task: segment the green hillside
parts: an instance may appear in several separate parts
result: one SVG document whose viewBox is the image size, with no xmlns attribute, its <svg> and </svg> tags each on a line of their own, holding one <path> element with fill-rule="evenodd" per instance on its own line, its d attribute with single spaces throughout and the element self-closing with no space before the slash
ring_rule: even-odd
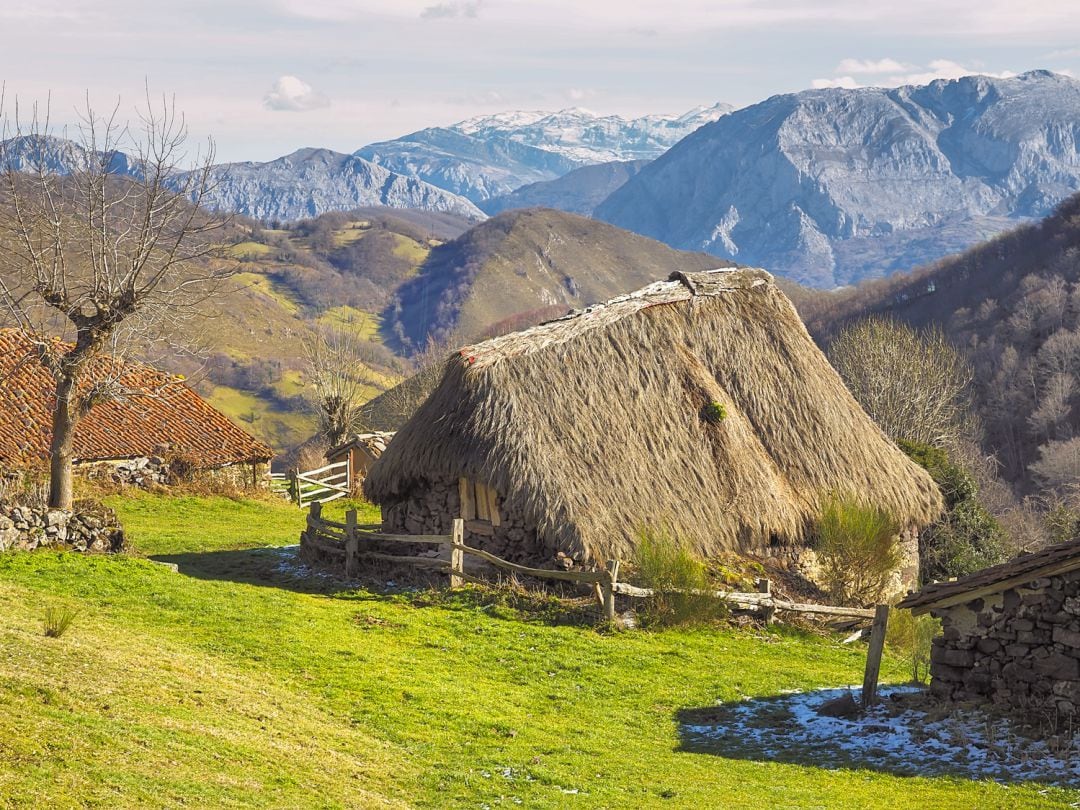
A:
<svg viewBox="0 0 1080 810">
<path fill-rule="evenodd" d="M 240 221 L 231 230 L 227 258 L 240 264 L 229 289 L 206 307 L 207 318 L 195 324 L 194 341 L 204 347 L 205 363 L 174 356 L 164 365 L 186 375 L 203 396 L 247 430 L 283 453 L 312 437 L 316 422 L 305 402 L 305 345 L 320 327 L 333 326 L 355 330 L 370 346 L 355 362 L 368 368 L 373 383 L 368 394 L 373 397 L 396 384 L 408 367 L 382 344 L 382 312 L 394 290 L 417 271 L 433 247 L 460 233 L 470 224 L 449 215 L 362 209 L 348 214 L 336 213 L 274 229 L 264 229 L 254 222 Z"/>
<path fill-rule="evenodd" d="M 603 634 L 588 626 L 558 623 L 540 596 L 541 612 L 519 612 L 528 600 L 505 593 L 467 589 L 458 594 L 352 589 L 332 580 L 299 576 L 293 550 L 273 548 L 296 542 L 304 514 L 288 505 L 210 498 L 142 496 L 112 499 L 134 542 L 134 557 L 44 552 L 0 554 L 0 741 L 0 807 L 496 807 L 794 807 L 865 808 L 922 807 L 1040 808 L 1069 806 L 1076 793 L 1037 785 L 1009 786 L 961 779 L 903 776 L 855 767 L 826 770 L 812 761 L 788 763 L 726 757 L 684 749 L 678 733 L 678 712 L 729 700 L 859 682 L 865 652 L 834 637 L 782 630 L 712 628 Z M 60 639 L 42 636 L 42 615 L 49 604 L 76 609 L 76 621 Z M 886 660 L 884 679 L 897 682 L 908 669 L 900 661 Z M 150 560 L 175 563 L 179 574 Z"/>
</svg>

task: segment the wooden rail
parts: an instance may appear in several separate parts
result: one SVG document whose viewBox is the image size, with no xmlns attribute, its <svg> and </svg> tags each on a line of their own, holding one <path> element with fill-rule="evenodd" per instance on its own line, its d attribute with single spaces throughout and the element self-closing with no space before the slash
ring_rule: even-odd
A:
<svg viewBox="0 0 1080 810">
<path fill-rule="evenodd" d="M 452 533 L 445 535 L 382 533 L 380 524 L 358 524 L 356 510 L 347 511 L 344 523 L 322 517 L 322 503 L 316 501 L 310 504 L 306 529 L 301 536 L 301 545 L 344 558 L 346 575 L 350 577 L 357 572 L 360 558 L 433 568 L 450 574 L 450 587 L 459 587 L 467 580 L 477 581 L 464 572 L 464 557 L 469 556 L 481 559 L 498 568 L 525 576 L 592 585 L 598 589 L 606 618 L 613 621 L 615 613 L 614 598 L 618 564 L 613 562 L 603 571 L 569 571 L 534 568 L 505 560 L 484 550 L 466 545 L 464 541 L 465 520 L 454 519 Z M 374 543 L 402 543 L 440 545 L 446 557 L 424 557 L 390 554 L 370 548 Z"/>
<path fill-rule="evenodd" d="M 316 469 L 302 472 L 296 468 L 288 474 L 288 488 L 292 499 L 301 508 L 316 503 L 321 504 L 345 497 L 351 493 L 349 460 L 333 463 Z"/>
<path fill-rule="evenodd" d="M 464 572 L 464 556 L 476 557 L 500 569 L 525 576 L 569 582 L 592 586 L 608 620 L 615 620 L 615 595 L 646 599 L 654 595 L 654 591 L 618 581 L 620 563 L 616 560 L 607 561 L 603 569 L 588 571 L 572 571 L 534 568 L 505 560 L 489 552 L 464 544 L 464 532 L 467 522 L 460 518 L 454 520 L 451 533 L 444 535 L 416 534 L 397 534 L 382 532 L 380 524 L 358 524 L 356 510 L 347 511 L 345 523 L 321 517 L 322 504 L 316 501 L 311 504 L 307 519 L 307 528 L 301 536 L 301 544 L 345 559 L 346 577 L 355 576 L 361 558 L 432 568 L 449 574 L 451 587 L 460 587 L 466 580 L 477 581 Z M 696 591 L 727 602 L 740 609 L 760 612 L 768 623 L 776 611 L 865 619 L 875 619 L 875 610 L 869 609 L 793 602 L 775 597 L 767 580 L 759 580 L 757 592 L 719 591 Z M 399 543 L 440 545 L 443 557 L 396 555 L 374 550 L 371 546 L 376 543 Z"/>
</svg>

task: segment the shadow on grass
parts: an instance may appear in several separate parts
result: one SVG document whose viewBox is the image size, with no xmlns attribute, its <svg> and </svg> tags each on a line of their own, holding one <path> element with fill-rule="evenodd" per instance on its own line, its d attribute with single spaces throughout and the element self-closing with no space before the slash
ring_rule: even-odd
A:
<svg viewBox="0 0 1080 810">
<path fill-rule="evenodd" d="M 161 555 L 152 555 L 148 558 L 156 562 L 175 565 L 181 575 L 206 580 L 235 582 L 353 601 L 390 601 L 416 608 L 436 608 L 444 610 L 481 611 L 494 618 L 557 625 L 596 626 L 602 613 L 594 598 L 569 598 L 563 593 L 527 589 L 504 584 L 470 585 L 451 591 L 445 588 L 445 576 L 434 574 L 417 576 L 416 572 L 386 567 L 361 580 L 347 580 L 321 567 L 309 565 L 300 558 L 298 546 L 284 546 Z"/>
<path fill-rule="evenodd" d="M 1075 741 L 1056 748 L 1054 741 L 1029 736 L 1004 717 L 992 715 L 979 708 L 947 707 L 933 700 L 921 686 L 890 686 L 880 689 L 881 703 L 864 714 L 845 717 L 826 716 L 816 712 L 825 702 L 845 696 L 850 689 L 826 689 L 682 710 L 676 713 L 681 751 L 740 760 L 777 762 L 834 770 L 870 770 L 899 776 L 946 777 L 989 779 L 1004 783 L 1032 782 L 1070 788 L 1080 786 L 1080 759 Z"/>
<path fill-rule="evenodd" d="M 271 587 L 303 593 L 333 595 L 356 588 L 356 584 L 347 582 L 329 573 L 307 565 L 298 557 L 298 546 L 279 547 L 262 547 L 250 549 L 151 555 L 149 559 L 161 563 L 175 565 L 180 574 L 202 580 L 226 581 Z"/>
</svg>

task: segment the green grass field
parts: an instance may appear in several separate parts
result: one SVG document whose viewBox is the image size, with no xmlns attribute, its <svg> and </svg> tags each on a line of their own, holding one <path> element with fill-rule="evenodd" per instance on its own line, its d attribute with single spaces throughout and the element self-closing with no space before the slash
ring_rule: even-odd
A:
<svg viewBox="0 0 1080 810">
<path fill-rule="evenodd" d="M 224 499 L 144 495 L 110 500 L 130 531 L 132 554 L 113 557 L 42 552 L 0 554 L 0 806 L 21 807 L 482 807 L 953 807 L 960 808 L 1069 806 L 1080 794 L 1063 790 L 914 777 L 725 758 L 681 750 L 676 713 L 722 700 L 859 681 L 864 653 L 831 639 L 782 630 L 703 629 L 613 633 L 521 617 L 498 592 L 467 589 L 451 598 L 432 592 L 394 593 L 348 590 L 324 578 L 303 577 L 280 547 L 296 542 L 303 515 L 290 505 Z M 43 637 L 42 618 L 49 605 L 71 606 L 79 615 L 61 639 Z M 900 662 L 886 661 L 886 680 L 903 678 Z M 154 561 L 176 563 L 179 573 Z"/>
</svg>

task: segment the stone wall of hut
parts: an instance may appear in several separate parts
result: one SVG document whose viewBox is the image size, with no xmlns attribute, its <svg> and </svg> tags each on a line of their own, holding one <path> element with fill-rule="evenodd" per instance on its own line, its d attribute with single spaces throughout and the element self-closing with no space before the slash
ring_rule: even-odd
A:
<svg viewBox="0 0 1080 810">
<path fill-rule="evenodd" d="M 497 501 L 500 525 L 494 526 L 481 521 L 467 522 L 465 532 L 466 544 L 489 552 L 509 561 L 541 567 L 571 567 L 577 562 L 557 548 L 552 547 L 539 537 L 535 524 L 499 494 Z M 395 504 L 381 506 L 385 531 L 412 534 L 450 534 L 453 520 L 461 514 L 458 481 L 430 481 L 414 487 L 407 499 Z"/>
<path fill-rule="evenodd" d="M 931 690 L 941 698 L 956 701 L 975 700 L 991 702 L 1013 712 L 1019 712 L 1036 721 L 1051 715 L 1074 715 L 1080 707 L 1080 571 L 1033 580 L 1023 586 L 964 604 L 931 612 L 943 621 L 943 634 L 935 639 L 931 654 Z"/>
</svg>

